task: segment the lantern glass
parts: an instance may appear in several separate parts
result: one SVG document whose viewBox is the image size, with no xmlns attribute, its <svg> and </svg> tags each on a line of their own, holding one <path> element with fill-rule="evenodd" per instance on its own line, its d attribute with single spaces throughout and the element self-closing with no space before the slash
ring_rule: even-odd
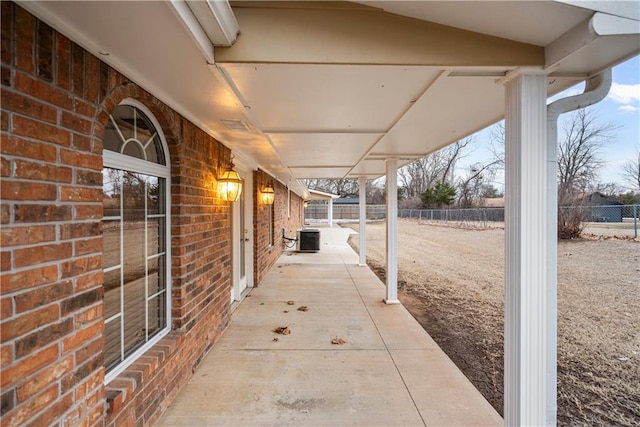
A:
<svg viewBox="0 0 640 427">
<path fill-rule="evenodd" d="M 238 200 L 242 190 L 242 181 L 238 173 L 232 170 L 227 170 L 221 174 L 217 181 L 217 188 L 218 196 L 225 201 L 229 201 L 233 202 Z"/>
<path fill-rule="evenodd" d="M 272 205 L 274 202 L 275 195 L 273 187 L 269 185 L 262 189 L 262 200 L 265 205 Z"/>
</svg>

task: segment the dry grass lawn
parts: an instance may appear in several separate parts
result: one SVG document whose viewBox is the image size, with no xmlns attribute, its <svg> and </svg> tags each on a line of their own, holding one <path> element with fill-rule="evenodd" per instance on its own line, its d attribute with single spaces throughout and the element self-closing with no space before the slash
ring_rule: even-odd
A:
<svg viewBox="0 0 640 427">
<path fill-rule="evenodd" d="M 640 243 L 636 241 L 612 240 L 579 240 L 559 243 L 558 320 L 558 424 L 563 425 L 640 425 Z M 503 301 L 504 229 L 472 230 L 421 224 L 410 220 L 399 220 L 399 288 L 401 300 L 423 326 L 499 412 L 503 412 Z M 385 223 L 369 223 L 367 227 L 367 262 L 384 279 Z M 357 251 L 359 241 L 356 236 L 349 241 Z"/>
</svg>

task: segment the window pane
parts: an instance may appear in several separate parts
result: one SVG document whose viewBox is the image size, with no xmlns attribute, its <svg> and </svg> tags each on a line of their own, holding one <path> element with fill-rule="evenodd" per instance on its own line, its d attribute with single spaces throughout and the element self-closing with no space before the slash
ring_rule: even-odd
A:
<svg viewBox="0 0 640 427">
<path fill-rule="evenodd" d="M 121 278 L 120 269 L 119 269 L 104 273 L 104 293 L 105 315 L 107 319 L 120 312 L 121 306 L 121 301 L 120 303 L 121 295 L 120 291 L 121 285 Z"/>
<path fill-rule="evenodd" d="M 165 217 L 159 218 L 149 218 L 147 222 L 147 233 L 148 243 L 147 248 L 148 252 L 148 256 L 152 256 L 160 253 L 165 252 Z"/>
<path fill-rule="evenodd" d="M 109 369 L 115 366 L 121 361 L 120 318 L 118 318 L 105 324 L 105 365 L 107 369 Z"/>
<path fill-rule="evenodd" d="M 120 204 L 121 184 L 123 173 L 123 171 L 110 168 L 103 168 L 103 201 L 104 215 L 105 217 L 118 216 L 120 215 Z"/>
<path fill-rule="evenodd" d="M 149 336 L 158 331 L 162 329 L 166 326 L 166 293 L 164 292 L 149 300 L 148 304 L 149 322 Z"/>
<path fill-rule="evenodd" d="M 142 146 L 135 140 L 127 141 L 122 149 L 122 153 L 127 155 L 141 159 L 145 159 L 145 157 Z"/>
<path fill-rule="evenodd" d="M 166 287 L 166 260 L 165 256 L 161 256 L 154 259 L 149 260 L 149 274 L 148 285 L 149 289 L 148 294 L 150 296 L 155 294 L 165 289 Z"/>
<path fill-rule="evenodd" d="M 124 172 L 122 188 L 123 194 L 123 212 L 124 220 L 128 222 L 135 221 L 144 221 L 145 215 L 145 196 L 146 190 L 145 185 L 146 175 L 130 172 Z M 125 227 L 125 233 L 127 230 Z"/>
<path fill-rule="evenodd" d="M 149 177 L 147 182 L 148 190 L 147 188 L 148 193 L 147 204 L 148 214 L 165 214 L 165 205 L 164 201 L 166 200 L 165 191 L 165 179 L 154 177 Z"/>
<path fill-rule="evenodd" d="M 145 275 L 140 276 L 125 278 L 124 291 L 124 337 L 125 355 L 129 355 L 145 342 L 145 331 L 146 327 L 145 322 Z"/>
<path fill-rule="evenodd" d="M 121 237 L 120 228 L 121 224 L 119 219 L 114 221 L 103 221 L 103 267 L 106 268 L 112 267 L 120 264 L 120 257 Z"/>
<path fill-rule="evenodd" d="M 119 105 L 113 112 L 107 124 L 103 143 L 105 149 L 125 154 L 137 158 L 164 165 L 166 164 L 165 157 L 160 137 L 157 130 L 153 125 L 150 119 L 139 109 L 135 107 L 127 105 Z"/>
</svg>

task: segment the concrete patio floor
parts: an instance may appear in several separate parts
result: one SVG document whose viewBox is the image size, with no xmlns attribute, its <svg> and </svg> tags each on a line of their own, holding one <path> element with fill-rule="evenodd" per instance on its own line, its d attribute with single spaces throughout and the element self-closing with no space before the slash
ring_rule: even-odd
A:
<svg viewBox="0 0 640 427">
<path fill-rule="evenodd" d="M 359 267 L 357 256 L 347 243 L 349 229 L 321 227 L 321 250 L 317 253 L 285 252 L 259 287 L 255 288 L 234 313 L 228 328 L 157 424 L 161 426 L 264 425 L 382 425 L 387 426 L 502 425 L 499 415 L 442 351 L 402 305 L 387 305 L 382 302 L 385 287 L 368 267 Z M 289 325 L 291 335 L 277 335 L 272 329 Z M 341 345 L 331 344 L 335 337 L 347 341 Z M 296 310 L 303 305 L 309 307 L 306 312 Z"/>
</svg>

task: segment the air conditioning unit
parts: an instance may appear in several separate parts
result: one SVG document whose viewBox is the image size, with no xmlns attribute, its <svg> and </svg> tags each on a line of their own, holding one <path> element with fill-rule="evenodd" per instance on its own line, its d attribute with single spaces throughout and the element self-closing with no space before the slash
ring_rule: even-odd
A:
<svg viewBox="0 0 640 427">
<path fill-rule="evenodd" d="M 315 229 L 301 229 L 297 231 L 297 235 L 296 250 L 299 252 L 316 252 L 320 250 L 320 234 L 319 230 Z"/>
</svg>

